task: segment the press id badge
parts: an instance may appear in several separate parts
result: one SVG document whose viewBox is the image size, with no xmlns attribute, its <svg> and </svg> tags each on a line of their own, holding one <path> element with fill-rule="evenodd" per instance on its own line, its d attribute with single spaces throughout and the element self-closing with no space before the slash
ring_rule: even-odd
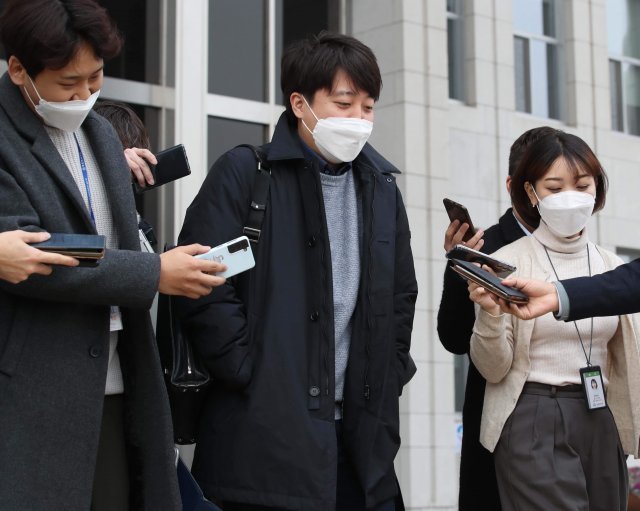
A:
<svg viewBox="0 0 640 511">
<path fill-rule="evenodd" d="M 598 366 L 590 366 L 580 369 L 580 374 L 585 395 L 587 403 L 588 410 L 593 410 L 607 407 L 605 392 L 602 376 L 601 368 Z"/>
<path fill-rule="evenodd" d="M 119 306 L 110 306 L 110 332 L 118 331 L 123 329 L 122 318 Z"/>
</svg>

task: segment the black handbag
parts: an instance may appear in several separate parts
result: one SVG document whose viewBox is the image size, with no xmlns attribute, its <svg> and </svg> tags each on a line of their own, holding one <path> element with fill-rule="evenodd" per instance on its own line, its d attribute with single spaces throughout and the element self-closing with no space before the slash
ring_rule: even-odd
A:
<svg viewBox="0 0 640 511">
<path fill-rule="evenodd" d="M 178 444 L 190 444 L 195 443 L 195 430 L 198 418 L 207 389 L 211 382 L 209 373 L 195 353 L 193 347 L 187 338 L 180 321 L 175 315 L 172 302 L 173 297 L 169 295 L 159 294 L 158 301 L 158 312 L 156 328 L 156 337 L 170 404 L 174 433 L 174 441 Z"/>
<path fill-rule="evenodd" d="M 212 382 L 210 375 L 189 341 L 184 328 L 173 307 L 173 297 L 169 295 L 159 294 L 156 327 L 156 338 L 170 403 L 173 425 L 175 443 L 182 445 L 196 443 L 196 429 L 200 413 L 208 388 Z M 243 233 L 256 245 L 259 240 L 267 202 L 270 180 L 270 173 L 262 153 L 255 147 L 243 144 L 254 152 L 257 162 L 257 172 L 252 189 L 252 195 Z"/>
</svg>

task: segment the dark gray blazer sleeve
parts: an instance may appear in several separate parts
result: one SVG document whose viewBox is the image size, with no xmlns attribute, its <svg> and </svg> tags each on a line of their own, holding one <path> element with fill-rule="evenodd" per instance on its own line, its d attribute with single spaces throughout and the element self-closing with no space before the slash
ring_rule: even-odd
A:
<svg viewBox="0 0 640 511">
<path fill-rule="evenodd" d="M 20 284 L 10 284 L 0 280 L 0 288 L 9 293 L 31 298 L 51 301 L 103 305 L 115 305 L 138 308 L 149 308 L 158 287 L 160 268 L 159 255 L 137 252 L 132 245 L 132 250 L 108 250 L 104 259 L 96 268 L 68 267 L 55 267 L 51 276 L 34 275 Z M 20 187 L 14 177 L 0 165 L 0 231 L 19 229 L 30 231 L 50 230 L 41 222 L 40 214 L 32 205 L 27 191 Z M 60 207 L 52 204 L 51 209 Z"/>
<path fill-rule="evenodd" d="M 620 266 L 613 270 L 591 277 L 580 277 L 561 281 L 569 297 L 570 307 L 568 321 L 591 317 L 621 315 L 640 312 L 640 258 Z"/>
<path fill-rule="evenodd" d="M 120 245 L 130 250 L 108 250 L 104 259 L 96 268 L 79 268 L 55 267 L 51 276 L 34 275 L 20 284 L 0 283 L 0 289 L 9 293 L 30 298 L 59 302 L 113 305 L 148 309 L 157 290 L 160 273 L 160 260 L 158 255 L 139 252 L 134 204 L 126 161 L 110 127 L 100 120 L 86 122 L 94 131 L 93 140 L 101 140 L 94 147 L 101 166 L 111 203 L 111 207 L 120 237 Z M 6 142 L 0 158 L 0 231 L 15 230 L 90 233 L 80 220 L 80 215 L 60 182 L 55 180 L 59 176 L 45 170 L 45 165 L 53 165 L 52 161 L 60 158 L 50 142 L 50 161 L 43 162 L 36 159 L 20 145 L 22 140 L 14 134 L 14 144 L 0 135 L 0 142 Z M 46 135 L 40 139 L 47 143 Z M 64 165 L 61 160 L 56 165 Z"/>
</svg>

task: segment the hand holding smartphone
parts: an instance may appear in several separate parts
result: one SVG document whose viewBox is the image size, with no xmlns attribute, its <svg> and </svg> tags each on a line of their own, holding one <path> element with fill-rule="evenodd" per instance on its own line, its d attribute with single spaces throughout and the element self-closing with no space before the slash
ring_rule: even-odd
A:
<svg viewBox="0 0 640 511">
<path fill-rule="evenodd" d="M 460 274 L 466 279 L 474 282 L 488 291 L 509 302 L 520 304 L 528 303 L 529 297 L 517 289 L 506 286 L 502 284 L 500 279 L 476 265 L 467 261 L 455 259 L 450 259 L 449 264 L 453 270 Z"/>
<path fill-rule="evenodd" d="M 156 153 L 157 165 L 149 165 L 154 178 L 154 184 L 142 187 L 135 181 L 134 185 L 136 193 L 142 193 L 191 174 L 191 172 L 184 145 L 180 144 Z"/>
<path fill-rule="evenodd" d="M 467 223 L 469 227 L 464 236 L 462 241 L 467 241 L 475 235 L 476 231 L 467 209 L 465 206 L 450 199 L 444 197 L 443 202 L 451 223 L 455 220 L 459 220 L 460 224 Z"/>
<path fill-rule="evenodd" d="M 478 251 L 463 245 L 458 244 L 446 254 L 447 259 L 456 259 L 476 263 L 490 267 L 498 277 L 505 278 L 515 271 L 517 268 L 510 264 Z"/>
<path fill-rule="evenodd" d="M 199 254 L 193 257 L 201 259 L 212 260 L 225 264 L 228 268 L 224 272 L 216 273 L 217 276 L 228 278 L 254 267 L 255 263 L 249 240 L 246 236 L 242 236 L 233 240 L 227 242 L 215 247 L 203 254 Z"/>
</svg>

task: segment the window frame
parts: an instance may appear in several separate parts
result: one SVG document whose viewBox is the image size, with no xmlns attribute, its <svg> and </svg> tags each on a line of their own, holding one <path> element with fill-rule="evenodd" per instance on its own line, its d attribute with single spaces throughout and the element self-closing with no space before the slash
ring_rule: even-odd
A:
<svg viewBox="0 0 640 511">
<path fill-rule="evenodd" d="M 561 2 L 552 0 L 554 30 L 555 36 L 550 36 L 522 30 L 513 29 L 514 61 L 515 108 L 517 112 L 534 116 L 555 120 L 564 121 L 566 117 L 565 104 L 564 98 L 566 89 L 565 73 L 562 64 L 564 59 L 563 20 Z M 553 77 L 547 76 L 546 114 L 533 111 L 535 100 L 532 84 L 536 79 L 534 68 L 535 63 L 532 54 L 533 43 L 544 43 L 547 56 L 550 47 L 555 47 L 555 85 L 553 92 L 551 88 L 554 84 L 550 81 Z M 515 73 L 516 68 L 515 61 L 515 43 L 518 38 L 525 41 L 526 54 L 525 71 L 525 100 L 526 110 L 517 109 L 518 101 L 518 79 Z M 514 11 L 517 7 L 518 0 L 514 0 L 512 4 Z M 550 60 L 548 56 L 546 60 L 548 74 Z M 556 105 L 552 104 L 555 100 Z"/>
<path fill-rule="evenodd" d="M 448 76 L 448 99 L 454 101 L 467 102 L 466 83 L 467 74 L 465 68 L 465 23 L 463 9 L 463 2 L 459 0 L 454 0 L 455 5 L 452 11 L 449 7 L 449 2 L 445 0 L 446 4 L 447 38 Z M 457 32 L 452 36 L 457 39 L 454 43 L 455 48 L 452 49 L 450 43 L 452 35 L 449 26 L 450 22 L 457 25 Z M 452 76 L 452 69 L 455 69 L 457 76 Z M 452 82 L 455 78 L 459 79 L 459 83 Z M 452 57 L 456 57 L 455 58 L 452 65 Z M 454 53 L 457 48 L 458 53 Z"/>
</svg>

